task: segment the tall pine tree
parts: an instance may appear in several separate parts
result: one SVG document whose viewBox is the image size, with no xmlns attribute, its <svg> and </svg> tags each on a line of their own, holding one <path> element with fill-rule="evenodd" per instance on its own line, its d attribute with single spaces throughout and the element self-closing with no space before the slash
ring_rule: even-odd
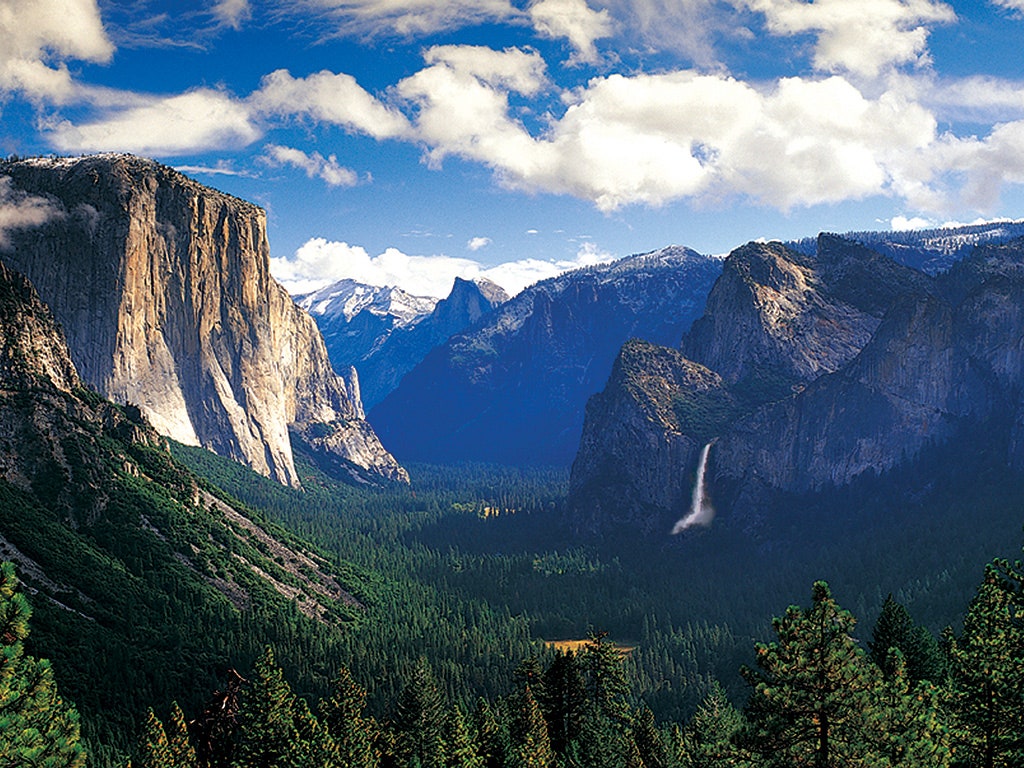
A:
<svg viewBox="0 0 1024 768">
<path fill-rule="evenodd" d="M 958 760 L 971 767 L 999 768 L 1024 765 L 1024 603 L 1020 570 L 1000 559 L 986 567 L 984 578 L 969 608 L 960 637 L 950 637 L 950 705 L 955 717 L 955 735 Z"/>
<path fill-rule="evenodd" d="M 874 699 L 882 684 L 881 673 L 868 659 L 851 635 L 856 619 L 836 604 L 825 581 L 813 584 L 811 609 L 807 611 L 792 605 L 783 617 L 772 621 L 778 640 L 756 646 L 757 671 L 744 667 L 743 674 L 753 689 L 748 707 L 749 726 L 744 741 L 765 768 L 789 768 L 798 764 L 821 768 L 848 768 L 877 765 L 884 737 Z"/>
<path fill-rule="evenodd" d="M 81 768 L 86 762 L 86 752 L 80 741 L 80 726 L 77 711 L 60 697 L 50 664 L 47 660 L 38 660 L 24 654 L 24 643 L 29 633 L 30 606 L 18 589 L 18 582 L 13 564 L 5 562 L 0 565 L 0 766 L 32 766 L 38 768 Z"/>
</svg>

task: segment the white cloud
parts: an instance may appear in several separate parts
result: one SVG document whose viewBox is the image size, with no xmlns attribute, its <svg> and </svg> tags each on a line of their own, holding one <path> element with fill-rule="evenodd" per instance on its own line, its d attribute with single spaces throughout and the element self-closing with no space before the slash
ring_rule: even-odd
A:
<svg viewBox="0 0 1024 768">
<path fill-rule="evenodd" d="M 110 60 L 114 50 L 101 21 L 99 10 L 95 0 L 6 0 L 0 8 L 0 91 L 20 91 L 30 98 L 40 98 L 59 103 L 67 102 L 74 94 L 75 88 L 65 62 L 70 59 L 104 63 Z"/>
<path fill-rule="evenodd" d="M 478 237 L 472 237 L 467 243 L 467 248 L 471 251 L 478 251 L 487 246 L 492 242 L 490 238 L 477 236 Z"/>
<path fill-rule="evenodd" d="M 355 186 L 358 182 L 358 176 L 355 171 L 339 165 L 336 156 L 332 154 L 326 158 L 318 152 L 307 154 L 299 149 L 272 144 L 268 144 L 265 148 L 265 161 L 277 166 L 288 165 L 303 170 L 308 177 L 321 179 L 330 186 L 343 186 L 348 187 Z"/>
<path fill-rule="evenodd" d="M 891 219 L 890 224 L 891 231 L 909 231 L 933 228 L 935 225 L 935 221 L 920 217 L 908 217 L 901 215 L 897 215 Z"/>
<path fill-rule="evenodd" d="M 466 71 L 446 64 L 430 66 L 399 84 L 397 92 L 417 105 L 416 128 L 435 164 L 450 154 L 487 163 L 505 186 L 572 195 L 593 201 L 601 210 L 611 211 L 630 204 L 659 205 L 680 198 L 710 199 L 739 194 L 782 209 L 888 193 L 893 180 L 904 173 L 901 156 L 928 147 L 935 139 L 936 121 L 928 111 L 896 92 L 869 99 L 844 78 L 809 79 L 787 78 L 764 91 L 730 77 L 682 71 L 658 75 L 612 76 L 592 79 L 586 87 L 565 95 L 568 105 L 562 118 L 552 119 L 546 132 L 537 138 L 510 115 L 507 92 Z"/>
<path fill-rule="evenodd" d="M 242 22 L 249 19 L 251 15 L 251 9 L 249 4 L 249 0 L 219 0 L 212 9 L 213 14 L 220 24 L 230 27 L 236 30 L 240 29 Z"/>
<path fill-rule="evenodd" d="M 596 11 L 590 8 L 585 0 L 535 0 L 527 9 L 535 28 L 540 35 L 549 38 L 566 38 L 575 51 L 571 62 L 590 63 L 597 61 L 598 57 L 595 41 L 611 36 L 613 28 L 610 15 L 607 10 Z"/>
<path fill-rule="evenodd" d="M 339 34 L 373 37 L 391 34 L 411 37 L 509 19 L 518 16 L 518 11 L 505 0 L 375 0 L 284 0 L 281 4 L 292 8 L 299 16 L 313 15 L 323 17 L 333 24 Z"/>
<path fill-rule="evenodd" d="M 574 259 L 555 261 L 527 259 L 487 267 L 474 260 L 443 255 L 424 256 L 406 254 L 392 247 L 373 257 L 362 247 L 315 237 L 302 246 L 292 257 L 271 259 L 272 274 L 293 294 L 305 293 L 345 278 L 372 285 L 397 286 L 415 295 L 443 298 L 449 294 L 455 276 L 470 280 L 485 277 L 500 285 L 512 296 L 539 280 L 555 276 L 569 270 L 610 260 L 615 258 L 590 244 L 583 246 Z"/>
<path fill-rule="evenodd" d="M 873 77 L 894 65 L 919 64 L 928 62 L 927 40 L 930 25 L 953 22 L 957 18 L 951 6 L 935 0 L 815 0 L 744 0 L 751 9 L 764 14 L 769 32 L 781 35 L 818 34 L 813 63 L 817 68 L 829 72 L 846 72 Z"/>
<path fill-rule="evenodd" d="M 436 166 L 447 156 L 453 154 L 485 162 L 500 173 L 518 177 L 531 175 L 537 160 L 537 144 L 523 126 L 509 117 L 508 89 L 527 95 L 538 92 L 544 84 L 544 63 L 537 54 L 514 49 L 499 52 L 484 48 L 445 46 L 427 51 L 428 67 L 400 82 L 395 92 L 416 110 L 416 134 L 428 147 L 427 161 Z"/>
<path fill-rule="evenodd" d="M 78 125 L 65 121 L 53 127 L 48 138 L 53 145 L 63 151 L 126 151 L 146 155 L 162 156 L 188 154 L 201 150 L 220 149 L 236 149 L 247 146 L 261 137 L 262 131 L 254 123 L 246 106 L 220 90 L 199 89 L 187 93 L 165 97 L 137 96 L 135 105 L 112 110 L 94 122 Z"/>
<path fill-rule="evenodd" d="M 987 123 L 1006 122 L 1024 118 L 1024 82 L 1008 80 L 992 76 L 972 76 L 963 78 L 918 78 L 905 80 L 905 87 L 924 105 L 934 110 L 943 120 Z"/>
<path fill-rule="evenodd" d="M 46 198 L 27 194 L 13 188 L 10 177 L 0 177 L 0 249 L 10 248 L 10 232 L 15 229 L 38 226 L 55 217 L 63 215 L 62 211 Z"/>
<path fill-rule="evenodd" d="M 263 78 L 260 89 L 250 96 L 249 102 L 256 111 L 270 115 L 307 116 L 318 122 L 326 122 L 364 133 L 378 139 L 399 137 L 408 133 L 409 127 L 407 120 L 400 112 L 387 106 L 363 89 L 351 75 L 322 71 L 303 78 L 294 78 L 287 70 L 276 70 Z"/>
<path fill-rule="evenodd" d="M 992 4 L 998 7 L 1024 14 L 1024 0 L 991 0 Z"/>
</svg>

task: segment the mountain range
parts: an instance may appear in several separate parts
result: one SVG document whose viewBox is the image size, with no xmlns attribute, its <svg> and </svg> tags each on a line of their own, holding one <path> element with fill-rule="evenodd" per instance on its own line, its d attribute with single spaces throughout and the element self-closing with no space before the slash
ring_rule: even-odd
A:
<svg viewBox="0 0 1024 768">
<path fill-rule="evenodd" d="M 612 263 L 577 270 L 535 284 L 428 353 L 401 381 L 398 387 L 368 412 L 370 420 L 382 438 L 402 461 L 481 461 L 514 464 L 569 464 L 577 449 L 586 399 L 600 388 L 621 345 L 634 336 L 661 344 L 674 344 L 702 310 L 709 288 L 721 270 L 721 261 L 679 246 L 628 257 Z"/>
<path fill-rule="evenodd" d="M 362 402 L 368 411 L 398 386 L 402 377 L 422 360 L 430 350 L 472 325 L 509 298 L 501 287 L 485 279 L 472 281 L 456 278 L 449 296 L 442 300 L 413 296 L 398 288 L 368 286 L 349 279 L 343 280 L 312 293 L 296 297 L 296 302 L 313 316 L 323 334 L 330 359 L 336 370 L 357 369 Z"/>
</svg>

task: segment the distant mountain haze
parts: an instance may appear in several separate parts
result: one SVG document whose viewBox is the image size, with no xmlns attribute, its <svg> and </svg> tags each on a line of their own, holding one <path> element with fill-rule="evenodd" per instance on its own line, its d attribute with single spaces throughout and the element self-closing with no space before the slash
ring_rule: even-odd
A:
<svg viewBox="0 0 1024 768">
<path fill-rule="evenodd" d="M 708 291 L 721 270 L 721 261 L 675 246 L 571 272 L 535 284 L 480 319 L 475 326 L 455 335 L 426 355 L 401 381 L 398 387 L 368 412 L 370 420 L 384 440 L 403 461 L 483 461 L 525 465 L 569 464 L 578 446 L 586 399 L 601 387 L 622 344 L 635 337 L 673 346 L 701 313 Z"/>
</svg>

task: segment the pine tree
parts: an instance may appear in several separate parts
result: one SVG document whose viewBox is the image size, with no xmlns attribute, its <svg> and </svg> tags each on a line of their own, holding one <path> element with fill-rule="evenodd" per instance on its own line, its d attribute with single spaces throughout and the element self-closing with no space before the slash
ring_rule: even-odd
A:
<svg viewBox="0 0 1024 768">
<path fill-rule="evenodd" d="M 506 763 L 506 757 L 509 751 L 509 737 L 508 733 L 487 701 L 481 698 L 477 703 L 473 718 L 477 753 L 482 762 L 482 768 L 503 768 Z"/>
<path fill-rule="evenodd" d="M 352 768 L 341 760 L 336 744 L 327 731 L 314 715 L 304 699 L 297 698 L 294 705 L 293 720 L 295 728 L 295 736 L 288 759 L 289 764 L 305 768 Z"/>
<path fill-rule="evenodd" d="M 889 737 L 885 754 L 890 766 L 945 768 L 951 762 L 950 735 L 942 717 L 939 689 L 927 680 L 915 682 L 911 679 L 899 648 L 891 647 L 885 664 L 890 673 L 879 692 L 878 709 L 880 713 L 882 729 Z"/>
<path fill-rule="evenodd" d="M 630 725 L 631 715 L 627 699 L 629 691 L 622 668 L 622 655 L 608 639 L 606 633 L 595 633 L 581 654 L 581 665 L 583 669 L 586 695 L 581 722 L 579 753 L 584 765 L 594 768 L 623 768 L 631 749 Z"/>
<path fill-rule="evenodd" d="M 236 755 L 236 764 L 242 768 L 285 768 L 296 764 L 291 761 L 296 753 L 298 738 L 295 721 L 295 697 L 284 676 L 282 669 L 276 665 L 272 649 L 267 647 L 264 653 L 257 661 L 250 684 L 244 692 L 239 718 L 240 726 Z"/>
<path fill-rule="evenodd" d="M 634 743 L 643 768 L 667 768 L 668 762 L 668 755 L 655 721 L 653 712 L 644 704 L 637 713 L 634 719 Z"/>
<path fill-rule="evenodd" d="M 168 747 L 171 766 L 175 768 L 196 768 L 197 764 L 196 752 L 191 743 L 184 714 L 176 702 L 171 704 L 171 715 L 167 732 Z"/>
<path fill-rule="evenodd" d="M 364 717 L 366 691 L 355 682 L 347 668 L 342 667 L 337 676 L 330 697 L 321 701 L 319 707 L 322 722 L 336 744 L 341 765 L 351 768 L 376 768 L 380 760 L 374 747 L 375 725 L 371 719 Z"/>
<path fill-rule="evenodd" d="M 445 710 L 437 682 L 425 657 L 420 657 L 400 696 L 394 723 L 396 734 L 396 748 L 398 756 L 404 765 L 416 765 L 422 768 L 443 768 L 445 760 L 445 747 L 443 733 Z"/>
<path fill-rule="evenodd" d="M 172 762 L 169 742 L 164 725 L 150 708 L 148 712 L 143 734 L 139 747 L 136 765 L 140 768 L 171 768 Z"/>
<path fill-rule="evenodd" d="M 580 738 L 586 697 L 584 682 L 578 659 L 572 651 L 563 653 L 558 651 L 544 675 L 543 697 L 537 697 L 548 724 L 552 747 L 557 755 L 562 756 L 566 751 L 570 743 L 578 742 Z"/>
<path fill-rule="evenodd" d="M 746 726 L 744 715 L 731 704 L 718 681 L 713 681 L 710 689 L 677 740 L 677 760 L 683 768 L 711 768 L 742 765 L 741 752 L 733 742 Z"/>
<path fill-rule="evenodd" d="M 80 743 L 80 726 L 77 711 L 60 697 L 50 664 L 47 660 L 38 660 L 24 654 L 24 643 L 29 633 L 30 606 L 19 590 L 14 566 L 7 561 L 0 565 L 0 766 L 31 766 L 41 768 L 80 768 L 86 763 L 85 747 Z"/>
<path fill-rule="evenodd" d="M 868 660 L 851 635 L 856 620 L 834 602 L 827 583 L 819 581 L 812 586 L 813 605 L 809 612 L 792 605 L 783 618 L 772 621 L 778 641 L 756 645 L 757 671 L 744 667 L 743 674 L 754 689 L 748 707 L 749 726 L 744 741 L 767 768 L 807 765 L 817 768 L 849 768 L 876 765 L 883 740 L 874 698 L 882 683 L 880 670 Z"/>
<path fill-rule="evenodd" d="M 916 624 L 905 607 L 889 594 L 883 604 L 882 609 L 873 629 L 872 638 L 868 645 L 870 657 L 889 679 L 894 671 L 887 667 L 890 648 L 897 648 L 905 661 L 905 673 L 913 684 L 921 680 L 941 681 L 944 674 L 944 659 L 937 640 L 927 628 Z"/>
<path fill-rule="evenodd" d="M 959 638 L 950 637 L 949 648 L 951 685 L 950 705 L 955 717 L 955 733 L 958 760 L 965 760 L 966 765 L 987 768 L 1024 765 L 1024 625 L 1024 602 L 1021 590 L 1022 578 L 1018 570 L 1005 561 L 997 561 L 986 567 L 984 579 L 971 603 Z"/>
<path fill-rule="evenodd" d="M 484 763 L 483 758 L 479 755 L 466 723 L 466 719 L 460 708 L 456 706 L 449 711 L 445 724 L 446 768 L 483 768 Z"/>
<path fill-rule="evenodd" d="M 554 764 L 555 756 L 552 750 L 545 720 L 538 704 L 528 684 L 518 696 L 517 710 L 512 731 L 512 750 L 509 762 L 510 768 L 549 768 Z"/>
</svg>

